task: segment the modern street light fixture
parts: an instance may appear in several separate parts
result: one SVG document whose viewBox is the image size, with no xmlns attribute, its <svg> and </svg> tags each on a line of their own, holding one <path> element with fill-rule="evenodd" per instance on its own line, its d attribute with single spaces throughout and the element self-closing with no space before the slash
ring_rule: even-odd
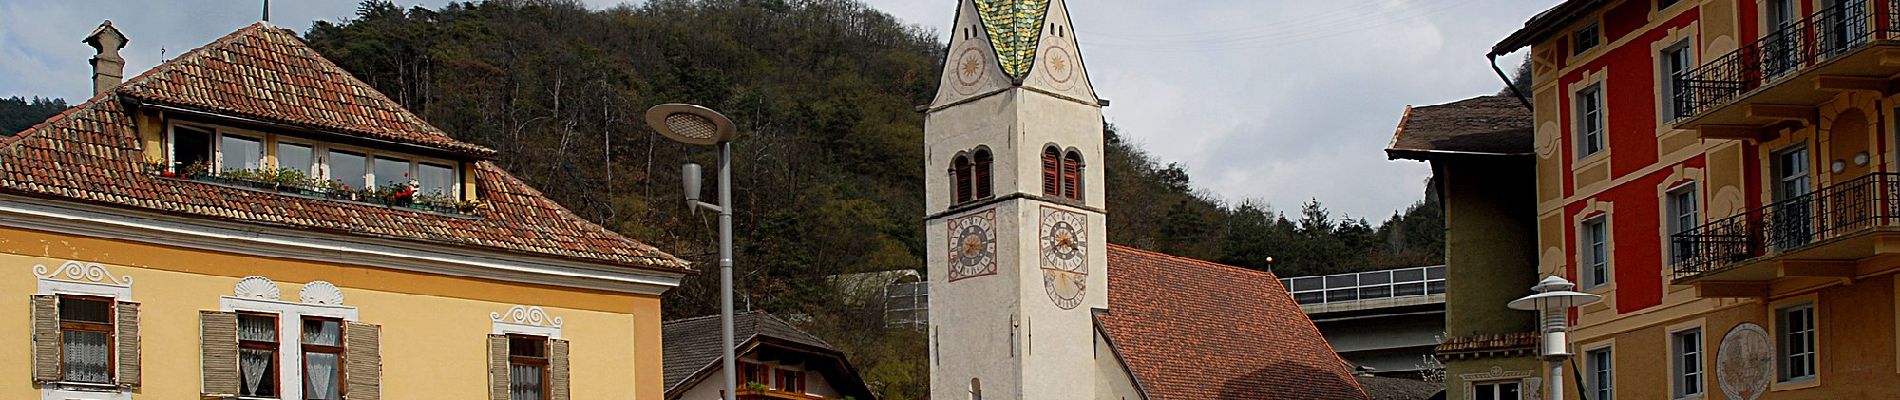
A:
<svg viewBox="0 0 1900 400">
<path fill-rule="evenodd" d="M 736 400 L 736 365 L 734 343 L 734 325 L 732 271 L 732 210 L 730 169 L 731 159 L 731 142 L 737 134 L 734 124 L 722 114 L 702 106 L 685 104 L 662 104 L 650 108 L 646 114 L 646 123 L 659 134 L 674 141 L 691 145 L 716 145 L 718 149 L 718 204 L 711 204 L 700 201 L 701 177 L 699 164 L 689 163 L 682 166 L 682 184 L 688 206 L 696 213 L 701 208 L 717 211 L 719 215 L 721 319 L 722 337 L 723 395 L 725 400 Z"/>
<path fill-rule="evenodd" d="M 1542 335 L 1541 358 L 1547 362 L 1549 371 L 1548 399 L 1563 399 L 1562 390 L 1562 365 L 1573 354 L 1569 351 L 1567 337 L 1568 309 L 1593 304 L 1602 300 L 1600 295 L 1571 291 L 1576 286 L 1560 276 L 1551 276 L 1541 281 L 1531 289 L 1537 293 L 1508 302 L 1507 307 L 1517 310 L 1540 311 L 1543 324 L 1541 331 Z"/>
</svg>

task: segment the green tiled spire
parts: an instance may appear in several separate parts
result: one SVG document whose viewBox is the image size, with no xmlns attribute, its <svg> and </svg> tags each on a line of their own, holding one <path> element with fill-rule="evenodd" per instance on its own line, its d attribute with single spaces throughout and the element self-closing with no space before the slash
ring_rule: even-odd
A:
<svg viewBox="0 0 1900 400">
<path fill-rule="evenodd" d="M 1020 78 L 1027 75 L 1035 59 L 1041 31 L 1047 16 L 1050 0 L 975 0 L 976 8 L 997 56 L 1000 67 L 1010 76 Z"/>
</svg>

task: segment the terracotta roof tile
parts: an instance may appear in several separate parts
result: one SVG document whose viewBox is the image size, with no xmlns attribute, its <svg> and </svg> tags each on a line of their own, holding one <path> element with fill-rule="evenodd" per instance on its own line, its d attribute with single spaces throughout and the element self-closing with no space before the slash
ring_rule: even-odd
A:
<svg viewBox="0 0 1900 400">
<path fill-rule="evenodd" d="M 1449 338 L 1437 345 L 1433 352 L 1439 357 L 1446 359 L 1464 359 L 1494 357 L 1511 357 L 1532 355 L 1539 341 L 1538 332 L 1519 332 L 1517 333 L 1477 335 Z"/>
<path fill-rule="evenodd" d="M 187 52 L 122 84 L 116 92 L 142 101 L 329 131 L 339 131 L 366 138 L 415 145 L 464 155 L 493 156 L 494 150 L 456 140 L 326 59 L 288 31 L 261 22 L 240 29 L 205 46 Z"/>
<path fill-rule="evenodd" d="M 1108 250 L 1109 310 L 1099 316 L 1099 323 L 1139 385 L 1152 400 L 1249 399 L 1363 399 L 1367 397 L 1347 367 L 1272 274 L 1110 244 Z"/>
<path fill-rule="evenodd" d="M 1451 103 L 1407 108 L 1387 152 L 1390 158 L 1418 159 L 1425 153 L 1438 153 L 1447 152 L 1473 154 L 1513 155 L 1528 155 L 1533 153 L 1534 125 L 1532 113 L 1514 96 L 1480 96 Z"/>
<path fill-rule="evenodd" d="M 672 272 L 689 271 L 689 263 L 580 218 L 489 161 L 474 162 L 477 197 L 491 206 L 472 215 L 449 215 L 350 202 L 327 200 L 156 176 L 147 171 L 130 113 L 116 95 L 132 91 L 147 99 L 171 101 L 259 118 L 298 123 L 352 135 L 439 146 L 443 149 L 480 152 L 486 149 L 453 141 L 323 59 L 287 33 L 259 23 L 161 65 L 113 91 L 101 94 L 13 137 L 0 140 L 0 192 L 68 200 L 191 216 L 354 235 L 496 250 Z M 357 107 L 309 100 L 319 95 L 345 91 Z M 314 84 L 288 85 L 288 80 Z"/>
</svg>

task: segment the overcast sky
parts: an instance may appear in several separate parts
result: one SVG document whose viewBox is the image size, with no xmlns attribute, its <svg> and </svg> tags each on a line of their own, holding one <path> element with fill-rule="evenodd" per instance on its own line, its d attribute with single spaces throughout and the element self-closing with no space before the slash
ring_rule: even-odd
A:
<svg viewBox="0 0 1900 400">
<path fill-rule="evenodd" d="M 1075 28 L 1098 94 L 1114 102 L 1105 112 L 1131 138 L 1164 160 L 1186 164 L 1196 186 L 1228 201 L 1261 199 L 1290 214 L 1309 198 L 1318 198 L 1336 213 L 1377 221 L 1421 198 L 1429 169 L 1423 162 L 1386 161 L 1383 151 L 1405 106 L 1437 104 L 1495 92 L 1502 86 L 1483 56 L 1494 43 L 1558 0 L 1069 0 Z M 0 96 L 58 96 L 76 104 L 88 97 L 90 48 L 79 41 L 103 20 L 110 19 L 132 40 L 125 51 L 128 77 L 150 68 L 161 59 L 204 44 L 259 19 L 259 0 L 117 1 L 91 0 L 8 0 L 0 3 Z M 356 0 L 281 0 L 272 5 L 273 22 L 303 32 L 316 20 L 339 20 L 353 15 Z M 863 0 L 910 23 L 942 29 L 953 22 L 955 0 Z M 438 7 L 447 0 L 397 0 L 396 4 Z M 623 0 L 584 0 L 599 9 Z M 1500 61 L 1507 69 L 1516 66 L 1518 55 Z"/>
</svg>

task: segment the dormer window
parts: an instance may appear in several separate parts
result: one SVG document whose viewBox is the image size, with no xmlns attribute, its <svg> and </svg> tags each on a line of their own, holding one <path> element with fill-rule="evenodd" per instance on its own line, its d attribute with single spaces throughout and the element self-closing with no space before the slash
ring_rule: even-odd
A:
<svg viewBox="0 0 1900 400">
<path fill-rule="evenodd" d="M 189 179 L 218 181 L 235 185 L 344 200 L 364 201 L 401 207 L 417 204 L 415 208 L 456 210 L 465 196 L 461 179 L 461 162 L 341 143 L 330 143 L 292 136 L 205 124 L 179 123 L 170 125 L 167 152 L 169 158 L 160 171 Z"/>
</svg>

